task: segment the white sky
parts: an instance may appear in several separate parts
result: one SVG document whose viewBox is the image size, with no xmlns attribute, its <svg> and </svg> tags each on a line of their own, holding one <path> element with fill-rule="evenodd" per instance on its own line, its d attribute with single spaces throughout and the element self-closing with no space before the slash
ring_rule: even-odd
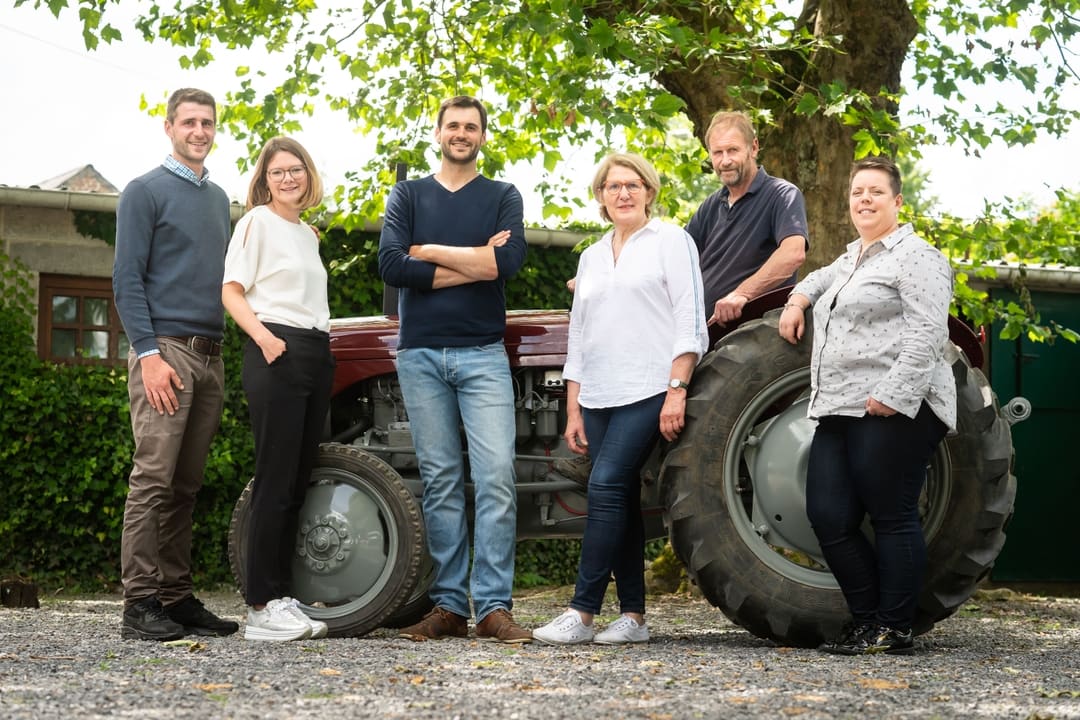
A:
<svg viewBox="0 0 1080 720">
<path fill-rule="evenodd" d="M 58 21 L 46 10 L 27 6 L 5 9 L 0 19 L 0 97 L 4 98 L 0 121 L 0 185 L 25 187 L 90 163 L 118 188 L 157 164 L 171 149 L 160 118 L 151 118 L 138 108 L 143 93 L 151 104 L 164 101 L 174 87 L 193 86 L 206 89 L 220 99 L 237 84 L 231 74 L 236 62 L 218 52 L 219 62 L 198 71 L 182 71 L 176 61 L 177 50 L 163 44 L 149 45 L 123 27 L 128 40 L 114 46 L 102 44 L 92 53 L 84 49 L 79 22 L 69 9 Z M 1012 149 L 991 146 L 980 159 L 967 157 L 957 148 L 927 148 L 922 166 L 930 171 L 930 191 L 939 197 L 941 210 L 972 218 L 982 209 L 984 200 L 1030 197 L 1040 204 L 1049 204 L 1056 188 L 1080 189 L 1080 130 L 1063 140 L 1043 139 L 1028 148 Z M 366 142 L 344 119 L 327 110 L 304 122 L 306 131 L 295 135 L 309 150 L 330 188 L 341 182 L 346 171 L 363 165 Z M 237 170 L 235 160 L 246 152 L 241 145 L 219 131 L 216 148 L 207 162 L 213 178 L 232 198 L 243 201 L 249 179 Z M 526 195 L 526 222 L 541 223 L 540 201 Z M 525 169 L 506 177 L 525 187 Z"/>
</svg>

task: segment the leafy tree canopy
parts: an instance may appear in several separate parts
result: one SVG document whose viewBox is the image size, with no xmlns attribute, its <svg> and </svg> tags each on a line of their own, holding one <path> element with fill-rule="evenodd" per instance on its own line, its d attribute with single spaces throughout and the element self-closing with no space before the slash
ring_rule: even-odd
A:
<svg viewBox="0 0 1080 720">
<path fill-rule="evenodd" d="M 914 154 L 922 143 L 958 143 L 976 153 L 996 139 L 1018 145 L 1033 142 L 1039 133 L 1062 134 L 1080 111 L 1063 100 L 1079 86 L 1070 46 L 1080 28 L 1080 0 L 973 0 L 969 2 L 805 0 L 803 7 L 769 0 L 669 0 L 629 2 L 602 0 L 367 0 L 347 8 L 308 0 L 214 1 L 170 6 L 152 1 L 137 16 L 133 28 L 149 41 L 165 41 L 179 48 L 181 66 L 198 67 L 212 63 L 219 48 L 253 47 L 292 57 L 282 78 L 253 67 L 237 67 L 237 89 L 228 95 L 223 121 L 232 135 L 247 140 L 254 154 L 264 137 L 294 130 L 320 106 L 342 111 L 377 141 L 378 154 L 339 198 L 364 216 L 378 210 L 395 162 L 425 169 L 433 112 L 441 98 L 467 91 L 493 102 L 493 138 L 484 159 L 484 172 L 499 173 L 508 163 L 538 160 L 548 173 L 546 214 L 557 218 L 568 214 L 557 171 L 567 148 L 588 145 L 631 147 L 670 161 L 664 169 L 680 182 L 697 173 L 704 157 L 694 147 L 672 150 L 665 137 L 672 118 L 685 113 L 698 131 L 717 108 L 741 107 L 776 125 L 819 114 L 854 129 L 855 155 L 899 150 Z M 932 87 L 936 102 L 909 111 L 923 122 L 901 128 L 893 111 L 903 94 L 902 88 L 865 87 L 868 77 L 831 78 L 827 68 L 850 51 L 854 34 L 880 37 L 882 30 L 902 39 L 882 48 L 883 64 L 892 49 L 910 53 L 918 85 Z M 123 31 L 109 22 L 116 0 L 81 0 L 69 4 L 79 12 L 87 48 L 123 39 Z M 989 104 L 969 101 L 971 90 L 987 83 L 1004 87 Z M 33 0 L 59 16 L 69 0 Z"/>
<path fill-rule="evenodd" d="M 1074 48 L 1080 28 L 1080 0 L 801 0 L 803 4 L 756 0 L 369 0 L 324 5 L 313 0 L 210 0 L 187 4 L 146 3 L 130 27 L 114 26 L 119 0 L 31 0 L 55 14 L 77 9 L 88 47 L 119 41 L 129 32 L 176 46 L 182 66 L 196 68 L 212 63 L 222 48 L 254 48 L 287 60 L 282 73 L 256 67 L 237 67 L 236 89 L 225 98 L 221 119 L 228 133 L 247 142 L 253 155 L 265 137 L 296 132 L 305 118 L 327 108 L 343 113 L 375 143 L 376 155 L 333 192 L 336 220 L 347 228 L 379 214 L 397 163 L 406 163 L 413 174 L 427 170 L 433 114 L 442 98 L 461 93 L 478 95 L 491 106 L 491 131 L 483 159 L 483 172 L 498 176 L 509 163 L 535 163 L 546 218 L 564 222 L 581 202 L 569 188 L 581 181 L 565 171 L 568 152 L 583 147 L 638 150 L 651 159 L 666 178 L 660 201 L 672 215 L 685 218 L 687 188 L 702 188 L 705 155 L 699 144 L 679 141 L 672 122 L 688 123 L 698 138 L 716 109 L 743 109 L 759 121 L 763 162 L 771 173 L 792 179 L 806 194 L 812 242 L 810 268 L 833 259 L 851 234 L 844 195 L 851 158 L 879 152 L 917 161 L 922 145 L 947 143 L 977 154 L 994 141 L 1023 147 L 1041 135 L 1060 136 L 1077 119 L 1080 84 Z M 911 62 L 916 88 L 901 87 L 901 67 Z M 902 125 L 897 114 L 901 102 L 914 122 Z"/>
</svg>

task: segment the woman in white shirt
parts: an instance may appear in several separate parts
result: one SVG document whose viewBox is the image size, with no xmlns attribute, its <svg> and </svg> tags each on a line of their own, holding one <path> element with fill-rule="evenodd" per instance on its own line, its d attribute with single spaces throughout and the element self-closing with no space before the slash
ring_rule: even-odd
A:
<svg viewBox="0 0 1080 720">
<path fill-rule="evenodd" d="M 245 638 L 251 640 L 289 640 L 326 636 L 327 624 L 308 618 L 289 595 L 296 524 L 316 457 L 330 398 L 334 364 L 329 348 L 329 315 L 326 272 L 318 252 L 318 235 L 301 220 L 301 212 L 322 203 L 322 184 L 308 152 L 292 138 L 278 137 L 267 142 L 258 159 L 249 190 L 246 213 L 237 224 L 227 252 L 221 301 L 249 339 L 245 348 L 242 379 L 255 440 L 256 459 L 245 573 L 245 599 L 249 607 Z"/>
<path fill-rule="evenodd" d="M 801 339 L 805 326 L 804 311 L 813 305 L 814 321 L 809 416 L 818 421 L 808 460 L 806 498 L 808 515 L 828 565 L 839 583 L 852 616 L 850 626 L 820 649 L 835 654 L 912 653 L 912 627 L 926 563 L 926 549 L 917 506 L 928 463 L 945 432 L 956 425 L 956 386 L 945 355 L 953 277 L 948 259 L 896 219 L 902 203 L 900 172 L 889 158 L 866 158 L 855 163 L 851 174 L 849 198 L 850 216 L 859 236 L 835 262 L 812 273 L 796 285 L 779 320 L 780 335 L 793 344 Z M 860 527 L 867 514 L 875 534 L 873 545 L 864 535 Z"/>
<path fill-rule="evenodd" d="M 661 180 L 649 162 L 634 154 L 611 154 L 600 163 L 592 187 L 602 217 L 614 227 L 581 255 L 576 276 L 564 377 L 567 383 L 567 424 L 564 436 L 570 450 L 593 459 L 588 486 L 588 512 L 575 593 L 566 612 L 532 633 L 535 639 L 551 644 L 574 644 L 594 641 L 607 644 L 647 641 L 644 578 L 644 534 L 640 505 L 640 471 L 659 435 L 673 441 L 683 429 L 687 387 L 693 370 L 708 344 L 701 277 L 696 246 L 682 228 L 650 217 Z M 592 624 L 614 573 L 622 616 L 598 635 Z"/>
</svg>

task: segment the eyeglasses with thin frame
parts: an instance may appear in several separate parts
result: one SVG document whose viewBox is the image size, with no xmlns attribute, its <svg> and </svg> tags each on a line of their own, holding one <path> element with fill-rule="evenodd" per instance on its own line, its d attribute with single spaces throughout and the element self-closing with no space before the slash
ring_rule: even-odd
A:
<svg viewBox="0 0 1080 720">
<path fill-rule="evenodd" d="M 632 182 L 624 183 L 612 182 L 604 185 L 603 190 L 609 196 L 616 197 L 621 194 L 624 188 L 629 195 L 635 195 L 641 192 L 645 189 L 644 185 L 638 182 Z"/>
<path fill-rule="evenodd" d="M 269 179 L 275 182 L 282 182 L 287 174 L 294 179 L 301 179 L 306 175 L 307 171 L 306 167 L 302 165 L 297 165 L 287 169 L 275 168 L 267 171 L 267 175 Z"/>
</svg>

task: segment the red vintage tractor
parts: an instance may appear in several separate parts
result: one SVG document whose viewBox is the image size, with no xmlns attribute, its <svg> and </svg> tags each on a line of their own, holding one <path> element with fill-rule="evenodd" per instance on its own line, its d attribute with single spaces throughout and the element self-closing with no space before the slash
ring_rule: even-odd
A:
<svg viewBox="0 0 1080 720">
<path fill-rule="evenodd" d="M 695 372 L 688 395 L 686 428 L 675 444 L 660 443 L 643 474 L 642 504 L 648 538 L 667 537 L 706 599 L 751 633 L 784 645 L 813 646 L 837 632 L 847 616 L 845 602 L 823 559 L 804 511 L 805 470 L 814 424 L 805 417 L 809 388 L 810 337 L 793 347 L 777 335 L 778 311 L 790 289 L 781 289 L 747 304 L 740 326 L 722 329 Z M 403 626 L 430 608 L 427 591 L 431 578 L 421 507 L 422 484 L 393 360 L 398 332 L 396 318 L 378 316 L 334 320 L 330 344 L 337 363 L 328 435 L 302 509 L 293 564 L 293 593 L 311 616 L 326 622 L 334 636 L 356 636 L 381 626 Z M 990 570 L 1003 544 L 1015 497 L 1010 424 L 1024 417 L 1026 401 L 1019 397 L 1001 409 L 982 371 L 982 348 L 969 328 L 954 320 L 948 354 L 958 386 L 958 430 L 944 441 L 931 461 L 920 507 L 929 555 L 926 583 L 919 603 L 916 630 L 922 633 L 957 610 Z M 554 460 L 570 454 L 560 440 L 565 421 L 565 386 L 562 376 L 568 325 L 567 311 L 510 311 L 505 335 L 516 395 L 518 539 L 582 537 L 587 499 L 581 487 L 554 470 Z M 234 509 L 229 542 L 232 569 L 242 587 L 250 484 Z"/>
</svg>

